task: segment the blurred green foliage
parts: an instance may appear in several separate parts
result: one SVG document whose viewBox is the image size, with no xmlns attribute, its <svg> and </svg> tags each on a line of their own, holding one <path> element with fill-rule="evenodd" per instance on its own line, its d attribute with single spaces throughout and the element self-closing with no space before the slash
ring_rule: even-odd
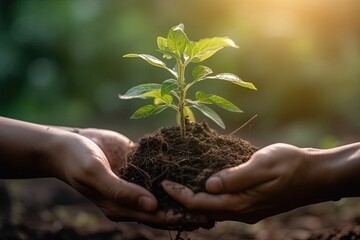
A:
<svg viewBox="0 0 360 240">
<path fill-rule="evenodd" d="M 34 122 L 75 126 L 93 126 L 114 129 L 134 138 L 159 127 L 176 124 L 171 114 L 157 115 L 145 120 L 129 120 L 132 111 L 142 104 L 141 100 L 130 102 L 120 101 L 117 96 L 131 86 L 144 82 L 161 82 L 168 77 L 144 64 L 141 69 L 136 61 L 126 61 L 120 56 L 129 52 L 153 52 L 156 47 L 155 43 L 157 35 L 165 35 L 170 26 L 184 23 L 189 37 L 196 40 L 205 36 L 230 36 L 239 46 L 239 51 L 222 51 L 214 60 L 205 63 L 215 71 L 233 72 L 246 81 L 252 82 L 259 88 L 257 92 L 235 89 L 230 85 L 208 83 L 201 87 L 232 99 L 238 99 L 234 103 L 241 106 L 245 113 L 238 115 L 221 111 L 229 133 L 257 113 L 259 117 L 241 133 L 261 144 L 277 141 L 286 141 L 302 145 L 319 145 L 327 139 L 359 140 L 360 130 L 360 0 L 313 1 L 309 0 L 196 0 L 155 0 L 151 1 L 139 0 L 124 1 L 110 0 L 0 0 L 0 115 Z"/>
</svg>

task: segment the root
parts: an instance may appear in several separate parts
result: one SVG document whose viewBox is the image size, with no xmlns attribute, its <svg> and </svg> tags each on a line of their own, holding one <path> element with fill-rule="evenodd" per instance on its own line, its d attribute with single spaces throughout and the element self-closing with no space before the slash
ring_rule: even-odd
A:
<svg viewBox="0 0 360 240">
<path fill-rule="evenodd" d="M 151 180 L 151 176 L 145 171 L 131 163 L 128 163 L 128 165 L 135 169 L 139 172 L 144 176 L 146 176 L 146 179 L 147 177 L 150 182 Z"/>
</svg>

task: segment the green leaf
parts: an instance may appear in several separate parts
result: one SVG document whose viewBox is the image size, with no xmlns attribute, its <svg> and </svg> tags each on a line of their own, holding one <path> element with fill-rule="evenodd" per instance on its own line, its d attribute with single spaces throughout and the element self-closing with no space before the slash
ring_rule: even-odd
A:
<svg viewBox="0 0 360 240">
<path fill-rule="evenodd" d="M 192 72 L 192 75 L 194 79 L 201 78 L 202 78 L 214 72 L 208 67 L 200 65 L 199 65 L 195 67 Z"/>
<path fill-rule="evenodd" d="M 135 58 L 137 57 L 141 58 L 150 64 L 157 67 L 162 67 L 160 68 L 166 67 L 166 64 L 159 59 L 151 55 L 145 54 L 127 54 L 122 57 Z"/>
<path fill-rule="evenodd" d="M 194 114 L 190 108 L 188 107 L 184 107 L 184 116 L 191 122 L 196 122 L 196 120 Z M 180 125 L 180 114 L 177 110 L 176 121 L 177 119 L 177 124 Z"/>
<path fill-rule="evenodd" d="M 242 112 L 236 105 L 226 99 L 214 94 L 206 94 L 205 92 L 199 91 L 197 91 L 195 96 L 196 100 L 202 103 L 209 104 L 215 104 L 220 107 L 226 110 L 234 112 Z"/>
<path fill-rule="evenodd" d="M 153 113 L 153 115 L 156 114 L 160 113 L 166 109 L 170 107 L 167 105 L 156 105 L 157 107 Z"/>
<path fill-rule="evenodd" d="M 194 115 L 192 111 L 189 107 L 184 107 L 184 114 L 186 118 L 189 118 L 187 119 L 191 122 L 195 122 L 196 120 Z"/>
<path fill-rule="evenodd" d="M 164 81 L 161 86 L 161 95 L 169 94 L 172 91 L 177 90 L 179 89 L 179 85 L 177 81 L 174 79 L 168 79 Z"/>
<path fill-rule="evenodd" d="M 169 50 L 168 49 L 168 48 L 164 50 L 157 50 L 163 54 L 163 58 L 168 59 L 177 58 L 177 56 Z"/>
<path fill-rule="evenodd" d="M 237 75 L 230 73 L 223 73 L 213 76 L 207 77 L 207 79 L 216 79 L 226 81 L 228 81 L 235 84 L 249 89 L 256 90 L 257 90 L 255 86 L 250 82 L 246 82 L 241 80 Z"/>
<path fill-rule="evenodd" d="M 213 94 L 209 94 L 208 97 L 209 100 L 220 107 L 226 110 L 234 112 L 242 112 L 242 110 L 240 109 L 234 104 L 226 99 L 219 96 Z"/>
<path fill-rule="evenodd" d="M 119 93 L 119 98 L 122 99 L 126 99 L 141 98 L 145 98 L 144 93 L 149 92 L 154 90 L 158 90 L 161 88 L 161 84 L 153 83 L 148 83 L 146 84 L 142 84 L 135 86 L 131 88 L 123 95 L 120 95 Z"/>
<path fill-rule="evenodd" d="M 175 58 L 177 57 L 174 53 L 170 51 L 167 45 L 167 39 L 162 37 L 158 37 L 157 39 L 158 51 L 161 51 L 159 52 L 163 53 L 163 58 L 170 59 L 174 57 Z"/>
<path fill-rule="evenodd" d="M 205 92 L 201 91 L 197 91 L 195 95 L 196 100 L 202 103 L 210 104 L 213 103 L 208 97 L 208 96 Z"/>
<path fill-rule="evenodd" d="M 196 108 L 206 116 L 212 120 L 222 128 L 225 129 L 225 125 L 219 115 L 213 110 L 205 105 L 204 105 L 200 103 L 195 103 L 197 104 L 191 105 Z"/>
<path fill-rule="evenodd" d="M 158 49 L 163 51 L 164 50 L 167 48 L 167 39 L 163 37 L 160 37 L 160 35 L 157 39 L 157 41 Z"/>
<path fill-rule="evenodd" d="M 208 38 L 202 39 L 197 42 L 190 44 L 189 49 L 190 50 L 186 51 L 187 55 L 189 56 L 191 60 L 189 61 L 196 63 L 201 62 L 210 57 L 218 51 L 224 47 L 232 47 L 236 48 L 238 47 L 230 38 L 226 37 L 216 37 L 212 38 Z"/>
<path fill-rule="evenodd" d="M 122 57 L 135 58 L 137 57 L 141 58 L 147 62 L 151 65 L 158 67 L 163 68 L 170 72 L 173 76 L 177 77 L 177 73 L 172 70 L 171 69 L 167 67 L 165 63 L 159 59 L 151 55 L 145 54 L 127 54 Z"/>
<path fill-rule="evenodd" d="M 189 41 L 184 31 L 184 25 L 182 24 L 180 24 L 176 26 L 172 28 L 171 28 L 167 36 L 167 47 L 180 58 L 182 55 Z"/>
<path fill-rule="evenodd" d="M 159 113 L 166 109 L 169 106 L 163 105 L 153 105 L 149 104 L 151 105 L 146 105 L 141 107 L 134 112 L 130 118 L 132 119 L 136 119 L 148 117 L 148 116 Z"/>
<path fill-rule="evenodd" d="M 154 104 L 158 105 L 161 104 L 166 103 L 164 104 L 170 105 L 172 103 L 173 99 L 173 97 L 171 95 L 167 94 L 162 95 L 161 92 L 161 90 L 155 90 L 144 93 L 143 96 L 146 98 L 154 98 Z"/>
</svg>

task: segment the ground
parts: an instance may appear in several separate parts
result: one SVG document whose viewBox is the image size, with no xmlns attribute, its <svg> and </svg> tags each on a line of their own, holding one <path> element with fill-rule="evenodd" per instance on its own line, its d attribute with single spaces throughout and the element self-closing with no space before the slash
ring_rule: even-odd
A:
<svg viewBox="0 0 360 240">
<path fill-rule="evenodd" d="M 0 239 L 7 239 L 32 240 L 37 239 L 46 240 L 50 239 L 65 240 L 111 240 L 126 239 L 131 240 L 150 239 L 165 240 L 175 239 L 176 233 L 167 231 L 154 229 L 138 223 L 114 223 L 105 218 L 101 212 L 93 204 L 66 185 L 56 179 L 37 179 L 33 180 L 9 180 L 0 182 L 1 209 L 0 222 Z M 258 240 L 287 239 L 301 240 L 310 239 L 319 239 L 323 240 L 334 239 L 360 239 L 360 227 L 355 224 L 360 224 L 360 198 L 344 199 L 337 202 L 329 202 L 301 208 L 288 213 L 266 219 L 254 225 L 232 222 L 226 222 L 218 223 L 212 230 L 200 230 L 182 233 L 181 238 L 186 239 L 196 239 L 225 240 L 240 239 L 247 240 L 254 239 Z M 10 193 L 9 199 L 6 198 L 4 185 Z"/>
</svg>

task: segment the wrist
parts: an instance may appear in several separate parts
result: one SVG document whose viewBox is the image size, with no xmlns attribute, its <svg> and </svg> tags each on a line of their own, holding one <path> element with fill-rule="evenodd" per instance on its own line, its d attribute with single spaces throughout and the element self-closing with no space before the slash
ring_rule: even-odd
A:
<svg viewBox="0 0 360 240">
<path fill-rule="evenodd" d="M 353 144 L 346 145 L 333 149 L 329 150 L 329 153 L 332 157 L 337 159 L 336 163 L 334 167 L 334 180 L 333 185 L 334 189 L 341 194 L 341 197 L 349 197 L 360 196 L 360 190 L 359 185 L 360 181 L 360 177 L 359 173 L 360 169 L 360 143 L 355 143 Z"/>
<path fill-rule="evenodd" d="M 44 138 L 44 143 L 40 145 L 40 151 L 42 157 L 39 158 L 40 164 L 42 167 L 42 171 L 45 177 L 54 177 L 59 179 L 65 181 L 65 171 L 64 166 L 66 166 L 67 157 L 77 135 L 73 133 L 56 128 L 49 128 Z"/>
<path fill-rule="evenodd" d="M 311 185 L 316 186 L 315 190 L 320 201 L 338 201 L 341 197 L 337 191 L 335 190 L 334 185 L 337 181 L 336 170 L 339 159 L 329 154 L 328 150 L 321 149 L 305 148 L 305 155 L 308 160 L 309 158 L 309 163 L 313 177 Z"/>
<path fill-rule="evenodd" d="M 314 184 L 318 184 L 319 193 L 327 198 L 326 200 L 338 200 L 343 197 L 360 196 L 359 187 L 355 185 L 360 182 L 360 177 L 358 173 L 360 170 L 360 143 L 356 143 L 330 149 L 305 149 L 307 158 L 311 159 L 312 166 L 312 170 L 316 175 L 316 179 L 314 180 Z"/>
</svg>

